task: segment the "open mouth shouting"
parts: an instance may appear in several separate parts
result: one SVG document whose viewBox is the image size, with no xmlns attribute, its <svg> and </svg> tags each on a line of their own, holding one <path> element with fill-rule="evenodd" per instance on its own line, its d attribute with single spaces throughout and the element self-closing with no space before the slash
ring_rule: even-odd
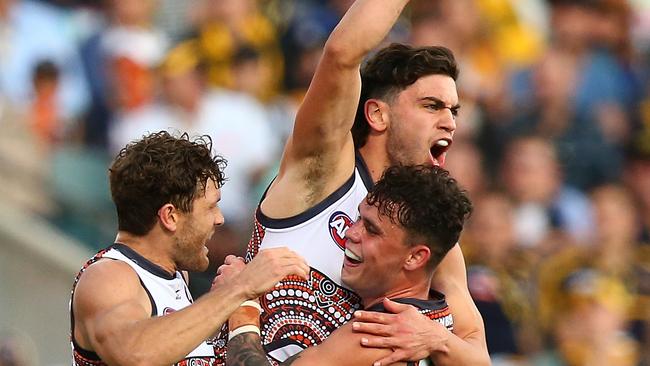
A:
<svg viewBox="0 0 650 366">
<path fill-rule="evenodd" d="M 444 166 L 445 158 L 447 150 L 449 149 L 452 143 L 451 139 L 444 138 L 436 141 L 430 149 L 431 161 L 434 166 Z"/>
</svg>

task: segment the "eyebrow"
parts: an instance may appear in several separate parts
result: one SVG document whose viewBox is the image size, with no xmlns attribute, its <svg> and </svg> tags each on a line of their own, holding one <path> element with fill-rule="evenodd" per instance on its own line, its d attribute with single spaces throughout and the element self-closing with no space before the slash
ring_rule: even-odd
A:
<svg viewBox="0 0 650 366">
<path fill-rule="evenodd" d="M 369 218 L 361 214 L 361 203 L 358 207 L 359 217 L 365 225 L 366 225 L 372 228 L 375 232 L 382 234 L 384 232 L 383 231 L 379 225 L 378 225 L 373 221 Z"/>
<path fill-rule="evenodd" d="M 457 110 L 461 108 L 461 105 L 458 103 L 452 106 L 448 107 L 446 103 L 440 99 L 432 96 L 428 96 L 418 99 L 421 101 L 427 101 L 432 102 L 438 106 L 438 107 L 447 108 L 451 110 Z"/>
</svg>

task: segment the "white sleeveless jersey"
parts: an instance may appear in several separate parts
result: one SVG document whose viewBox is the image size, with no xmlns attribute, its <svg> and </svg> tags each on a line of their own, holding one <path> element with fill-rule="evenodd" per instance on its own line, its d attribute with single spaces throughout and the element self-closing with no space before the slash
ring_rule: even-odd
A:
<svg viewBox="0 0 650 366">
<path fill-rule="evenodd" d="M 181 273 L 177 271 L 172 275 L 143 257 L 126 245 L 120 244 L 115 244 L 110 247 L 97 253 L 82 269 L 77 276 L 72 292 L 74 297 L 74 289 L 81 275 L 88 266 L 100 259 L 107 258 L 124 262 L 134 269 L 138 276 L 142 285 L 150 299 L 152 308 L 151 317 L 166 315 L 182 309 L 192 304 L 193 300 L 186 283 Z M 205 340 L 183 360 L 175 365 L 192 365 L 200 366 L 217 364 L 214 353 L 214 347 Z M 100 365 L 105 365 L 94 352 L 84 350 L 77 345 L 72 335 L 71 340 L 73 351 L 73 366 Z M 74 317 L 71 309 L 72 326 L 74 327 Z"/>
<path fill-rule="evenodd" d="M 345 232 L 358 217 L 358 206 L 366 196 L 372 180 L 363 161 L 358 155 L 354 173 L 342 186 L 320 203 L 299 215 L 284 219 L 273 219 L 264 215 L 258 207 L 253 235 L 248 247 L 246 260 L 250 261 L 261 249 L 286 246 L 304 257 L 311 267 L 309 281 L 294 277 L 289 277 L 278 284 L 276 288 L 260 297 L 260 302 L 263 309 L 261 316 L 261 332 L 262 342 L 271 362 L 276 364 L 307 347 L 319 344 L 336 329 L 351 319 L 353 311 L 361 308 L 360 298 L 353 292 L 342 285 L 340 276 L 344 258 Z M 217 356 L 225 361 L 225 338 L 226 332 L 224 327 L 217 343 Z"/>
<path fill-rule="evenodd" d="M 272 219 L 264 215 L 258 207 L 253 235 L 248 247 L 246 260 L 250 261 L 261 249 L 286 246 L 303 256 L 310 265 L 310 278 L 306 281 L 296 277 L 289 277 L 282 281 L 272 290 L 261 296 L 260 301 L 263 311 L 261 315 L 261 336 L 263 345 L 270 362 L 275 365 L 308 347 L 319 344 L 333 332 L 352 318 L 353 311 L 362 308 L 361 298 L 342 284 L 340 275 L 343 264 L 345 245 L 345 232 L 359 216 L 358 206 L 365 198 L 373 182 L 361 157 L 357 154 L 354 173 L 343 185 L 319 204 L 296 216 L 284 219 Z M 453 326 L 453 320 L 443 295 L 432 291 L 430 301 L 408 299 L 403 301 L 419 308 L 422 314 L 445 325 L 450 331 Z M 227 331 L 224 327 L 216 344 L 216 355 L 225 365 L 227 347 L 225 339 Z M 424 360 L 418 364 L 426 365 Z"/>
</svg>

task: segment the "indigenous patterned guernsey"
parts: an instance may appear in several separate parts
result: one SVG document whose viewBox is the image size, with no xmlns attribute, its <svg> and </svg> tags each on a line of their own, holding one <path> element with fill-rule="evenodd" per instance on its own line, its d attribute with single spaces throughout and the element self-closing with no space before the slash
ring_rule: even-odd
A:
<svg viewBox="0 0 650 366">
<path fill-rule="evenodd" d="M 286 246 L 304 257 L 311 268 L 310 278 L 306 281 L 296 277 L 290 277 L 282 281 L 272 290 L 259 298 L 263 311 L 261 315 L 261 332 L 262 342 L 270 362 L 276 365 L 305 348 L 319 344 L 335 330 L 351 319 L 354 311 L 362 308 L 359 296 L 342 285 L 340 275 L 343 263 L 345 246 L 345 232 L 358 217 L 358 206 L 366 196 L 373 183 L 366 166 L 357 153 L 354 173 L 342 186 L 320 203 L 299 215 L 284 219 L 273 219 L 266 216 L 258 209 L 256 213 L 255 229 L 248 247 L 246 260 L 250 261 L 261 249 Z M 216 353 L 225 365 L 225 330 L 223 328 Z"/>
<path fill-rule="evenodd" d="M 74 314 L 72 310 L 72 300 L 77 283 L 87 267 L 101 259 L 106 258 L 123 261 L 135 270 L 143 287 L 148 295 L 151 302 L 152 310 L 151 316 L 163 316 L 189 306 L 193 301 L 183 276 L 178 271 L 173 275 L 141 256 L 126 245 L 117 243 L 99 252 L 85 264 L 76 277 L 73 286 L 70 304 L 71 322 L 71 341 L 73 356 L 72 366 L 101 366 L 106 365 L 95 352 L 82 349 L 74 338 Z M 214 354 L 214 346 L 207 342 L 203 342 L 183 360 L 175 364 L 179 366 L 208 366 L 218 364 Z"/>
</svg>

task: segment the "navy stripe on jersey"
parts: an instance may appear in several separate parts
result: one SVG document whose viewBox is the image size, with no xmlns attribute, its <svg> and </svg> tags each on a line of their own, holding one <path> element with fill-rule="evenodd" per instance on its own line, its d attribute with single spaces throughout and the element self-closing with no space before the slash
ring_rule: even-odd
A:
<svg viewBox="0 0 650 366">
<path fill-rule="evenodd" d="M 165 270 L 161 267 L 155 264 L 143 257 L 138 253 L 131 248 L 125 245 L 120 243 L 116 243 L 112 247 L 128 258 L 134 262 L 140 267 L 153 274 L 164 279 L 168 280 L 172 280 L 176 277 L 175 273 L 171 273 Z"/>
<path fill-rule="evenodd" d="M 303 223 L 314 217 L 345 195 L 354 184 L 355 176 L 355 171 L 358 171 L 363 183 L 367 190 L 370 190 L 374 183 L 367 167 L 361 155 L 356 150 L 355 155 L 355 170 L 347 181 L 340 187 L 322 201 L 305 211 L 297 215 L 286 218 L 276 219 L 278 218 L 271 218 L 262 213 L 260 206 L 272 182 L 268 186 L 264 193 L 256 211 L 256 218 L 259 223 L 265 227 L 273 229 L 283 229 L 292 227 Z"/>
<path fill-rule="evenodd" d="M 358 171 L 367 190 L 370 191 L 374 185 L 374 182 L 371 176 L 368 168 L 365 162 L 359 152 L 355 150 L 355 157 L 356 167 Z"/>
<path fill-rule="evenodd" d="M 259 206 L 256 212 L 256 218 L 260 224 L 267 228 L 276 229 L 282 229 L 296 226 L 303 223 L 316 216 L 328 207 L 341 198 L 352 188 L 355 180 L 355 172 L 353 172 L 350 178 L 344 184 L 318 204 L 299 214 L 291 217 L 279 219 L 271 218 L 263 214 Z"/>
<path fill-rule="evenodd" d="M 391 299 L 392 301 L 404 304 L 412 305 L 419 309 L 425 310 L 438 311 L 446 310 L 448 307 L 444 294 L 441 293 L 435 290 L 431 289 L 429 293 L 429 299 L 425 300 L 412 298 L 403 298 Z M 369 311 L 386 312 L 382 302 L 381 302 L 374 305 L 367 309 L 365 309 Z"/>
</svg>

